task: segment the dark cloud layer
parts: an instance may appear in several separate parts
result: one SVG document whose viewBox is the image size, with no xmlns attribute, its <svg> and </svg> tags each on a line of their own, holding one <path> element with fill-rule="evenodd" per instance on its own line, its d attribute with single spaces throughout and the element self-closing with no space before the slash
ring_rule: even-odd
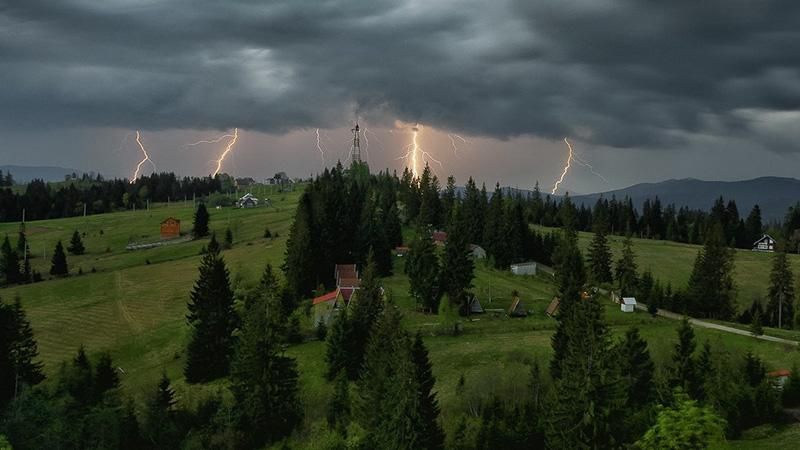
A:
<svg viewBox="0 0 800 450">
<path fill-rule="evenodd" d="M 396 119 L 497 138 L 529 134 L 545 137 L 576 136 L 592 144 L 617 147 L 662 148 L 682 145 L 690 135 L 748 135 L 761 144 L 795 152 L 800 104 L 800 2 L 793 0 L 709 0 L 705 1 L 603 0 L 389 1 L 321 0 L 247 1 L 177 0 L 145 1 L 123 0 L 0 0 L 0 127 L 90 127 L 226 129 L 234 126 L 278 134 L 296 128 L 334 126 L 355 115 L 368 116 L 373 123 Z"/>
</svg>

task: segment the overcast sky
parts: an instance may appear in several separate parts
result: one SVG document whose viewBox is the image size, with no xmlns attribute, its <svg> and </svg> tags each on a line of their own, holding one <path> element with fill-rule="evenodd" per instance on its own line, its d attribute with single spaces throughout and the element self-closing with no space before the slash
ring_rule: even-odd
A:
<svg viewBox="0 0 800 450">
<path fill-rule="evenodd" d="M 323 167 L 314 132 L 319 127 L 327 164 L 347 156 L 351 124 L 357 117 L 368 128 L 370 166 L 401 170 L 411 124 L 422 124 L 419 143 L 442 164 L 431 163 L 442 178 L 453 173 L 461 183 L 470 175 L 489 184 L 532 187 L 537 180 L 548 190 L 560 174 L 568 154 L 562 138 L 569 137 L 579 155 L 595 169 L 575 163 L 563 186 L 580 194 L 670 178 L 739 179 L 767 175 L 796 176 L 800 163 L 800 3 L 795 0 L 673 0 L 491 0 L 288 0 L 267 2 L 251 0 L 0 0 L 0 164 L 57 165 L 127 177 L 141 157 L 131 132 L 138 129 L 158 169 L 198 175 L 209 173 L 224 143 L 186 146 L 240 128 L 240 140 L 222 169 L 237 176 L 266 177 L 280 169 L 297 176 L 318 172 Z M 455 152 L 448 134 L 466 138 Z"/>
</svg>

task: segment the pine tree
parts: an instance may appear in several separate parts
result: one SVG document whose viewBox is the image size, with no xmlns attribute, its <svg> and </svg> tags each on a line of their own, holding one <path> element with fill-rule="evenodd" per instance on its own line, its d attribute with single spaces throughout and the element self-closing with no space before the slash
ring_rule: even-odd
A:
<svg viewBox="0 0 800 450">
<path fill-rule="evenodd" d="M 420 441 L 418 443 L 418 448 L 425 449 L 444 449 L 444 433 L 438 422 L 438 418 L 440 411 L 436 394 L 433 390 L 435 383 L 435 379 L 432 372 L 432 366 L 429 359 L 427 350 L 418 331 L 412 347 L 412 356 L 416 369 L 416 378 L 419 388 L 418 394 L 419 396 L 418 403 L 421 419 Z"/>
<path fill-rule="evenodd" d="M 762 322 L 762 318 L 760 313 L 757 309 L 756 313 L 752 317 L 752 321 L 750 325 L 750 331 L 752 335 L 756 336 L 760 336 L 764 334 Z"/>
<path fill-rule="evenodd" d="M 219 255 L 222 249 L 216 238 L 216 233 L 212 232 L 209 242 L 206 248 L 206 252 L 212 254 Z"/>
<path fill-rule="evenodd" d="M 0 275 L 6 284 L 14 284 L 22 281 L 19 264 L 19 256 L 12 248 L 8 236 L 6 236 L 0 249 Z"/>
<path fill-rule="evenodd" d="M 587 257 L 589 277 L 595 284 L 611 283 L 613 279 L 611 270 L 612 266 L 612 256 L 608 241 L 606 234 L 606 225 L 602 222 L 595 224 L 595 231 L 593 239 L 590 245 Z"/>
<path fill-rule="evenodd" d="M 793 328 L 794 323 L 794 307 L 795 295 L 792 268 L 785 252 L 781 251 L 776 253 L 773 258 L 773 264 L 770 276 L 770 285 L 768 293 L 768 301 L 766 313 L 768 322 L 771 326 L 786 328 Z"/>
<path fill-rule="evenodd" d="M 635 260 L 635 254 L 633 250 L 633 243 L 630 236 L 626 236 L 623 241 L 622 256 L 617 262 L 616 269 L 616 279 L 622 296 L 626 296 L 638 292 L 638 281 L 637 268 Z"/>
<path fill-rule="evenodd" d="M 81 345 L 72 361 L 67 376 L 61 378 L 66 380 L 67 392 L 77 401 L 79 405 L 86 406 L 92 404 L 95 397 L 93 370 L 91 363 L 86 353 L 85 347 Z"/>
<path fill-rule="evenodd" d="M 734 260 L 734 252 L 725 244 L 722 226 L 718 223 L 712 227 L 707 237 L 704 246 L 698 253 L 689 282 L 687 293 L 689 303 L 689 310 L 696 314 L 708 317 L 726 320 L 733 316 L 734 310 L 735 285 L 733 280 Z"/>
<path fill-rule="evenodd" d="M 8 401 L 16 397 L 25 385 L 30 386 L 40 383 L 44 378 L 42 364 L 36 360 L 38 356 L 37 345 L 29 322 L 18 297 L 13 305 L 6 305 L 0 298 L 0 368 L 0 410 L 3 410 Z"/>
<path fill-rule="evenodd" d="M 326 377 L 330 382 L 332 380 L 341 373 L 346 373 L 349 379 L 354 377 L 350 377 L 355 371 L 351 369 L 351 373 L 348 373 L 348 368 L 351 351 L 352 339 L 352 323 L 348 316 L 348 308 L 344 308 L 333 320 L 333 323 L 329 332 L 326 344 L 326 353 L 325 358 L 327 366 Z"/>
<path fill-rule="evenodd" d="M 119 387 L 119 378 L 113 365 L 111 356 L 107 353 L 102 353 L 99 359 L 95 371 L 95 376 L 94 385 L 97 397 L 99 400 L 105 392 L 115 389 Z"/>
<path fill-rule="evenodd" d="M 26 234 L 26 228 L 25 223 L 20 223 L 18 233 L 17 246 L 16 250 L 18 254 L 22 259 L 26 259 L 25 257 L 28 251 L 28 244 Z"/>
<path fill-rule="evenodd" d="M 335 379 L 334 392 L 333 397 L 328 407 L 327 416 L 327 422 L 330 428 L 335 430 L 341 434 L 346 436 L 346 430 L 350 423 L 351 417 L 351 403 L 349 386 L 350 382 L 345 371 L 340 371 Z"/>
<path fill-rule="evenodd" d="M 187 320 L 192 330 L 192 335 L 187 350 L 187 360 L 184 372 L 187 382 L 192 383 L 210 381 L 226 375 L 229 369 L 229 357 L 233 348 L 233 332 L 237 325 L 237 318 L 233 306 L 233 293 L 230 286 L 228 270 L 223 259 L 218 253 L 210 251 L 203 256 L 199 270 L 199 277 L 191 293 L 188 308 Z"/>
<path fill-rule="evenodd" d="M 209 233 L 209 222 L 210 216 L 206 207 L 204 203 L 200 203 L 197 207 L 194 216 L 193 226 L 192 233 L 195 239 L 201 238 L 207 236 Z"/>
<path fill-rule="evenodd" d="M 54 253 L 52 258 L 51 265 L 50 274 L 56 276 L 64 276 L 68 275 L 69 271 L 65 252 L 61 241 L 58 241 L 55 247 Z"/>
<path fill-rule="evenodd" d="M 550 371 L 553 378 L 558 379 L 562 377 L 563 362 L 567 355 L 571 330 L 574 325 L 573 310 L 581 300 L 586 279 L 583 263 L 583 257 L 577 245 L 577 235 L 568 229 L 566 229 L 557 249 L 554 259 L 556 263 L 556 274 L 560 298 L 558 320 L 556 331 L 552 336 L 551 341 L 554 353 L 550 363 Z"/>
<path fill-rule="evenodd" d="M 415 238 L 412 242 L 406 259 L 405 270 L 409 280 L 409 293 L 420 304 L 434 312 L 438 311 L 438 306 L 441 295 L 438 284 L 440 272 L 439 261 L 429 230 L 424 227 L 419 227 Z"/>
<path fill-rule="evenodd" d="M 358 383 L 357 417 L 366 434 L 365 448 L 419 448 L 423 438 L 422 430 L 426 428 L 423 423 L 419 406 L 420 388 L 417 378 L 411 350 L 412 346 L 408 335 L 402 327 L 400 313 L 394 305 L 388 305 L 375 328 L 365 357 L 363 371 Z"/>
<path fill-rule="evenodd" d="M 706 340 L 700 353 L 694 363 L 694 373 L 695 375 L 689 388 L 689 394 L 694 398 L 702 402 L 708 398 L 706 384 L 707 380 L 713 380 L 715 372 L 713 361 L 713 356 L 710 343 Z"/>
<path fill-rule="evenodd" d="M 231 229 L 230 228 L 226 228 L 225 234 L 224 247 L 226 249 L 231 249 L 233 246 L 233 234 Z"/>
<path fill-rule="evenodd" d="M 609 448 L 619 446 L 625 435 L 619 419 L 624 410 L 625 394 L 618 369 L 613 358 L 609 332 L 603 318 L 603 308 L 592 298 L 575 303 L 567 312 L 568 318 L 562 318 L 560 323 L 565 325 L 566 343 L 563 348 L 553 348 L 560 353 L 560 372 L 555 381 L 556 394 L 551 418 L 552 422 L 547 438 L 548 448 Z M 560 311 L 559 316 L 565 315 Z"/>
<path fill-rule="evenodd" d="M 694 332 L 687 318 L 684 318 L 678 331 L 678 342 L 675 346 L 674 352 L 672 358 L 673 364 L 671 382 L 673 386 L 681 387 L 686 392 L 690 392 L 692 387 L 697 383 L 696 378 L 695 363 L 693 356 L 696 346 L 695 337 Z"/>
<path fill-rule="evenodd" d="M 655 394 L 653 381 L 655 372 L 655 366 L 650 356 L 647 343 L 640 335 L 638 328 L 633 327 L 627 330 L 624 339 L 619 346 L 621 360 L 620 369 L 622 377 L 626 380 L 627 390 L 627 403 L 632 410 L 644 406 L 653 400 Z"/>
<path fill-rule="evenodd" d="M 355 296 L 352 307 L 350 343 L 347 348 L 349 352 L 347 371 L 351 380 L 356 380 L 361 372 L 366 350 L 374 328 L 384 308 L 383 297 L 383 291 L 380 284 L 381 282 L 377 275 L 377 270 L 371 252 L 363 272 L 360 287 Z"/>
<path fill-rule="evenodd" d="M 454 211 L 453 226 L 444 247 L 444 252 L 440 280 L 441 289 L 447 295 L 450 300 L 460 305 L 464 313 L 468 312 L 467 304 L 468 298 L 467 293 L 472 286 L 472 282 L 474 278 L 474 264 L 467 236 L 467 225 L 461 209 L 458 205 Z"/>
<path fill-rule="evenodd" d="M 314 246 L 312 210 L 311 199 L 309 193 L 304 193 L 300 199 L 286 246 L 286 254 L 284 264 L 282 268 L 284 272 L 288 291 L 297 298 L 308 295 L 316 287 L 317 279 L 315 272 L 316 255 Z"/>
<path fill-rule="evenodd" d="M 161 378 L 154 391 L 148 399 L 144 415 L 142 433 L 150 447 L 161 449 L 178 448 L 181 438 L 181 433 L 176 420 L 176 405 L 175 394 L 170 381 L 165 372 L 163 372 Z"/>
<path fill-rule="evenodd" d="M 68 246 L 67 250 L 70 254 L 77 255 L 81 255 L 85 253 L 85 248 L 80 235 L 78 231 L 74 231 L 70 241 L 70 245 Z"/>
<path fill-rule="evenodd" d="M 235 357 L 231 364 L 231 388 L 234 394 L 237 409 L 242 412 L 241 429 L 247 431 L 253 447 L 259 447 L 289 435 L 299 423 L 302 417 L 302 410 L 298 395 L 298 374 L 295 360 L 282 354 L 285 338 L 281 330 L 285 327 L 285 320 L 277 293 L 269 293 L 250 305 L 245 314 L 245 319 L 241 334 L 235 348 Z"/>
<path fill-rule="evenodd" d="M 504 250 L 501 231 L 504 217 L 504 204 L 502 191 L 497 183 L 486 212 L 484 227 L 483 242 L 488 255 L 496 259 L 498 254 Z"/>
</svg>

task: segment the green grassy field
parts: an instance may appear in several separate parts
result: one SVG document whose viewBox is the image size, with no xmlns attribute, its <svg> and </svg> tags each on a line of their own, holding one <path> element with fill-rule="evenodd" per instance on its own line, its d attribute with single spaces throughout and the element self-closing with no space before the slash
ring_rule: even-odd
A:
<svg viewBox="0 0 800 450">
<path fill-rule="evenodd" d="M 182 399 L 189 402 L 203 387 L 188 387 L 182 381 L 183 352 L 189 335 L 185 321 L 186 303 L 196 276 L 200 249 L 207 241 L 185 242 L 166 247 L 135 251 L 124 250 L 129 241 L 158 240 L 159 222 L 170 215 L 181 219 L 185 233 L 191 228 L 191 204 L 155 205 L 151 211 L 132 211 L 95 216 L 27 223 L 28 236 L 35 253 L 32 266 L 46 275 L 52 248 L 58 238 L 66 242 L 74 230 L 85 233 L 86 255 L 68 258 L 73 276 L 0 290 L 5 301 L 19 295 L 32 323 L 47 372 L 53 374 L 61 362 L 72 357 L 79 345 L 85 344 L 91 353 L 109 350 L 116 364 L 126 372 L 122 379 L 125 389 L 140 397 L 165 369 L 174 381 Z M 414 311 L 414 303 L 408 294 L 408 280 L 403 274 L 403 258 L 395 258 L 395 274 L 383 281 L 386 288 L 403 311 L 407 328 L 423 333 L 434 367 L 443 416 L 448 427 L 462 400 L 455 396 L 456 385 L 462 373 L 473 396 L 481 396 L 500 390 L 511 396 L 526 380 L 530 363 L 536 359 L 546 369 L 551 352 L 550 337 L 557 323 L 543 314 L 556 289 L 549 274 L 521 277 L 487 267 L 483 261 L 477 261 L 474 291 L 486 309 L 508 309 L 513 289 L 519 291 L 530 317 L 510 320 L 503 314 L 485 313 L 464 324 L 464 334 L 455 338 L 441 333 L 444 326 L 440 317 Z M 283 260 L 286 239 L 300 191 L 273 198 L 274 208 L 211 210 L 211 228 L 221 233 L 229 226 L 235 234 L 235 248 L 223 252 L 235 285 L 255 282 L 268 261 L 277 267 Z M 288 352 L 298 359 L 307 428 L 324 419 L 324 405 L 332 389 L 323 379 L 325 344 L 314 341 L 291 347 Z M 625 314 L 607 299 L 602 299 L 606 307 L 606 317 L 614 335 L 620 337 L 629 326 L 638 326 L 648 341 L 655 360 L 667 363 L 676 337 L 676 322 L 639 313 Z M 800 362 L 800 352 L 782 345 L 710 330 L 696 329 L 699 341 L 709 340 L 716 350 L 741 355 L 750 350 L 762 357 L 770 368 L 784 368 Z M 697 248 L 676 244 L 636 240 L 639 267 L 650 266 L 661 279 L 687 277 Z M 738 271 L 748 256 L 752 267 L 765 265 L 761 273 L 769 273 L 769 255 L 745 253 L 737 262 Z M 17 224 L 0 224 L 0 236 L 7 233 L 16 240 Z M 281 236 L 272 240 L 262 238 L 265 226 Z M 581 234 L 582 245 L 586 245 L 590 235 Z M 759 275 L 753 275 L 749 279 L 755 284 Z M 614 248 L 618 248 L 620 239 L 614 238 Z M 76 275 L 79 266 L 85 274 Z"/>
<path fill-rule="evenodd" d="M 633 247 L 637 257 L 637 263 L 640 270 L 650 269 L 655 277 L 665 283 L 671 283 L 674 288 L 683 288 L 688 282 L 696 256 L 701 246 L 671 242 L 633 238 Z M 755 296 L 765 297 L 768 289 L 773 254 L 740 250 L 736 250 L 735 259 L 735 277 L 737 288 L 737 304 L 740 310 L 750 305 Z M 619 236 L 608 236 L 615 262 L 620 256 L 623 238 Z M 582 231 L 579 235 L 579 245 L 585 253 L 594 234 Z M 796 276 L 800 276 L 800 255 L 790 253 L 788 257 Z M 548 228 L 538 228 L 546 230 L 553 230 Z"/>
</svg>

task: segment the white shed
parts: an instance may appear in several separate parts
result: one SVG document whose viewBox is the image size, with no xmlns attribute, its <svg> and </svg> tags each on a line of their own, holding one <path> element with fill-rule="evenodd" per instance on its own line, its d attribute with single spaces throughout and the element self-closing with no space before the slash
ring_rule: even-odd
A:
<svg viewBox="0 0 800 450">
<path fill-rule="evenodd" d="M 527 262 L 525 263 L 520 263 L 511 265 L 511 272 L 516 275 L 535 275 L 537 272 L 537 262 Z"/>
<path fill-rule="evenodd" d="M 636 299 L 633 297 L 624 297 L 623 296 L 621 304 L 620 302 L 622 312 L 630 313 L 634 312 L 637 304 Z"/>
</svg>

